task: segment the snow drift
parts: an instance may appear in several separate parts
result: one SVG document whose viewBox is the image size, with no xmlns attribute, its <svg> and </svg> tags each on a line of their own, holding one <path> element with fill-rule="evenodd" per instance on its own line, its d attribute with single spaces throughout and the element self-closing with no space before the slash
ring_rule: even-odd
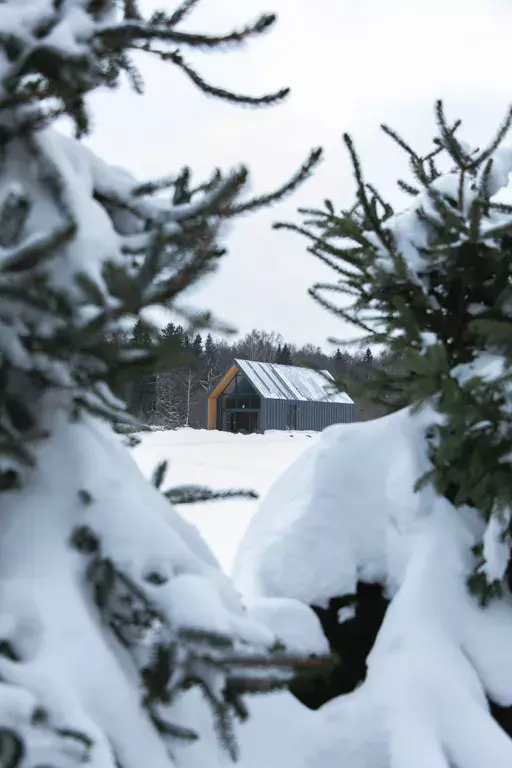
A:
<svg viewBox="0 0 512 768">
<path fill-rule="evenodd" d="M 473 546 L 483 535 L 485 525 L 472 509 L 456 510 L 427 486 L 414 494 L 414 482 L 429 469 L 424 432 L 437 416 L 429 407 L 414 416 L 408 409 L 369 423 L 332 427 L 275 482 L 249 526 L 235 559 L 234 578 L 239 588 L 253 597 L 291 597 L 309 605 L 326 605 L 332 597 L 354 593 L 357 580 L 382 582 L 392 600 L 368 662 L 367 679 L 357 691 L 329 702 L 317 712 L 333 727 L 332 738 L 316 757 L 316 766 L 348 765 L 352 768 L 452 768 L 478 768 L 490 764 L 505 768 L 512 761 L 512 742 L 490 715 L 488 699 L 505 706 L 512 706 L 512 659 L 508 650 L 512 641 L 512 602 L 509 596 L 482 609 L 467 590 L 467 579 L 474 566 Z"/>
</svg>

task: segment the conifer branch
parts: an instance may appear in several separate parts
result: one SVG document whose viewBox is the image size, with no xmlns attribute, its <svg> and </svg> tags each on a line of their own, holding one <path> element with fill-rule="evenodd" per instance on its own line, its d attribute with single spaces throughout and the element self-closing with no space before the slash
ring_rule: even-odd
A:
<svg viewBox="0 0 512 768">
<path fill-rule="evenodd" d="M 225 211 L 225 216 L 230 217 L 245 213 L 254 211 L 271 205 L 276 202 L 282 201 L 285 197 L 291 194 L 303 183 L 310 177 L 313 171 L 320 162 L 322 155 L 322 148 L 317 148 L 310 153 L 306 161 L 293 177 L 274 192 L 254 198 L 244 203 L 232 205 Z M 275 224 L 274 228 L 279 228 Z"/>
<path fill-rule="evenodd" d="M 116 50 L 144 40 L 159 40 L 178 45 L 183 45 L 195 48 L 215 48 L 241 44 L 251 37 L 259 35 L 269 30 L 276 20 L 276 16 L 272 13 L 262 16 L 254 23 L 239 30 L 235 30 L 225 35 L 217 36 L 180 32 L 175 29 L 175 24 L 166 23 L 165 19 L 154 18 L 148 22 L 128 19 L 123 22 L 112 26 L 105 25 L 96 30 L 96 38 L 108 49 Z"/>
<path fill-rule="evenodd" d="M 436 103 L 435 113 L 437 122 L 440 132 L 440 141 L 445 149 L 448 150 L 451 156 L 454 160 L 461 171 L 471 166 L 471 158 L 463 149 L 455 137 L 455 130 L 449 127 L 444 112 L 444 106 L 442 100 L 438 100 Z"/>
<path fill-rule="evenodd" d="M 124 17 L 127 19 L 131 19 L 140 20 L 141 18 L 141 13 L 140 13 L 137 0 L 123 0 Z"/>
<path fill-rule="evenodd" d="M 208 488 L 200 486 L 181 486 L 174 487 L 165 492 L 164 495 L 172 504 L 176 505 L 201 503 L 211 501 L 217 501 L 237 499 L 258 499 L 258 494 L 251 490 L 238 490 L 214 491 Z"/>
<path fill-rule="evenodd" d="M 184 20 L 195 7 L 199 2 L 199 0 L 184 0 L 179 6 L 172 14 L 169 19 L 169 26 L 172 27 L 176 26 Z"/>
<path fill-rule="evenodd" d="M 512 125 L 512 104 L 509 108 L 505 117 L 494 138 L 490 143 L 486 149 L 476 156 L 472 163 L 472 168 L 473 170 L 480 166 L 487 161 L 503 142 Z"/>
<path fill-rule="evenodd" d="M 357 186 L 357 196 L 366 217 L 371 224 L 373 230 L 388 253 L 393 257 L 394 251 L 391 236 L 389 232 L 384 231 L 373 207 L 370 202 L 366 193 L 367 186 L 364 181 L 360 162 L 351 138 L 346 132 L 343 136 L 344 142 L 349 152 Z"/>
<path fill-rule="evenodd" d="M 205 94 L 233 103 L 250 106 L 268 106 L 276 104 L 282 101 L 290 92 L 290 88 L 284 88 L 274 93 L 261 96 L 251 96 L 234 93 L 223 88 L 212 85 L 204 80 L 190 65 L 186 63 L 180 51 L 165 52 L 149 48 L 141 47 L 140 50 L 146 51 L 156 55 L 163 61 L 173 63 L 186 74 L 189 79 Z"/>
<path fill-rule="evenodd" d="M 416 198 L 420 194 L 419 190 L 403 180 L 399 179 L 397 183 L 400 189 L 410 195 Z"/>
<path fill-rule="evenodd" d="M 381 124 L 382 131 L 407 153 L 412 160 L 417 163 L 420 162 L 420 157 L 410 146 L 395 130 L 391 128 L 386 124 Z"/>
<path fill-rule="evenodd" d="M 150 376 L 186 359 L 183 350 L 164 350 L 159 335 L 144 319 L 143 310 L 155 304 L 199 324 L 212 325 L 211 314 L 188 312 L 177 304 L 182 293 L 216 266 L 223 251 L 217 237 L 226 218 L 271 204 L 296 188 L 312 172 L 314 157 L 276 192 L 239 205 L 238 198 L 248 174 L 244 167 L 227 174 L 216 172 L 203 183 L 192 184 L 190 170 L 138 185 L 130 175 L 109 166 L 78 141 L 44 129 L 60 115 L 68 116 L 81 136 L 90 125 L 88 95 L 96 89 L 116 86 L 125 75 L 138 93 L 144 84 L 131 56 L 142 49 L 179 66 L 205 93 L 236 102 L 263 105 L 282 100 L 287 90 L 259 98 L 239 96 L 206 83 L 171 47 L 213 50 L 241 43 L 269 29 L 276 17 L 268 15 L 249 27 L 223 36 L 200 35 L 176 30 L 198 0 L 183 0 L 173 14 L 163 13 L 144 18 L 138 0 L 87 0 L 28 3 L 0 0 L 0 18 L 9 20 L 8 30 L 0 30 L 0 147 L 4 167 L 0 198 L 0 455 L 0 488 L 7 505 L 16 504 L 17 525 L 42 492 L 41 511 L 50 517 L 46 545 L 63 548 L 67 543 L 83 556 L 83 568 L 76 568 L 76 556 L 64 558 L 50 576 L 73 576 L 73 590 L 85 588 L 85 602 L 71 618 L 71 626 L 89 626 L 105 672 L 114 667 L 122 690 L 141 693 L 121 697 L 135 729 L 141 721 L 150 764 L 153 745 L 163 766 L 173 738 L 194 739 L 195 731 L 174 723 L 168 709 L 185 686 L 199 686 L 211 706 L 216 730 L 232 755 L 236 755 L 235 718 L 247 716 L 242 694 L 277 689 L 288 679 L 289 660 L 275 659 L 265 633 L 258 634 L 238 607 L 236 595 L 223 601 L 224 630 L 203 608 L 188 603 L 186 617 L 180 616 L 177 601 L 192 578 L 207 599 L 218 587 L 208 565 L 198 569 L 201 556 L 172 521 L 169 527 L 157 511 L 167 466 L 157 466 L 146 499 L 157 504 L 147 521 L 150 535 L 141 541 L 137 534 L 137 484 L 145 481 L 134 473 L 135 494 L 121 538 L 114 517 L 129 497 L 114 481 L 112 498 L 104 483 L 94 483 L 94 466 L 79 461 L 95 444 L 107 452 L 109 477 L 125 471 L 116 434 L 149 428 L 128 412 L 144 414 L 124 387 L 130 377 Z M 30 711 L 32 672 L 15 643 L 8 638 L 0 644 L 1 677 L 9 661 L 18 667 L 17 677 L 25 711 L 14 714 L 12 735 L 0 721 L 0 761 L 15 767 L 26 753 L 33 764 L 77 765 L 87 759 L 113 767 L 115 761 L 105 723 L 94 722 L 76 675 L 69 693 L 81 705 L 72 713 L 80 725 L 90 723 L 94 737 L 64 720 L 67 699 L 56 692 L 56 712 Z M 198 487 L 166 491 L 175 504 L 257 497 L 251 490 L 214 491 Z M 65 527 L 76 517 L 78 524 L 68 536 L 50 522 L 61 507 L 51 499 L 59 493 L 58 470 L 71 466 L 79 472 L 64 479 L 79 484 L 67 494 Z M 84 655 L 70 644 L 63 656 L 65 670 L 74 669 Z M 141 332 L 137 344 L 126 341 L 124 323 Z M 38 461 L 50 436 L 51 467 Z M 121 734 L 120 753 L 129 754 L 131 734 Z M 31 600 L 18 606 L 21 618 L 32 615 Z M 47 632 L 47 620 L 59 622 L 55 614 L 44 618 L 36 634 Z M 51 677 L 59 663 L 58 652 L 49 667 Z M 38 668 L 39 648 L 30 644 Z M 120 651 L 129 665 L 116 665 Z M 8 699 L 2 715 L 12 717 Z M 51 474 L 40 486 L 38 473 Z M 60 727 L 49 728 L 55 714 Z"/>
<path fill-rule="evenodd" d="M 428 402 L 442 415 L 442 422 L 434 428 L 435 440 L 429 440 L 433 470 L 426 480 L 456 508 L 464 505 L 476 508 L 486 523 L 501 509 L 512 506 L 512 474 L 502 469 L 512 453 L 511 383 L 512 338 L 510 313 L 512 264 L 512 206 L 495 201 L 496 187 L 510 167 L 508 152 L 497 158 L 494 154 L 512 124 L 511 111 L 486 150 L 468 150 L 454 135 L 461 121 L 448 125 L 441 102 L 435 104 L 439 134 L 430 153 L 421 157 L 398 134 L 384 126 L 384 131 L 404 150 L 419 187 L 400 181 L 399 186 L 413 197 L 412 208 L 395 218 L 377 190 L 365 182 L 359 159 L 349 137 L 345 137 L 357 186 L 356 203 L 340 217 L 331 203 L 322 210 L 305 209 L 302 224 L 276 225 L 306 236 L 309 252 L 333 269 L 338 283 L 314 285 L 309 292 L 318 303 L 365 334 L 364 343 L 386 344 L 397 366 L 365 382 L 365 396 L 385 404 L 388 410 L 410 406 L 416 411 Z M 512 586 L 512 564 L 507 575 L 489 584 L 483 572 L 476 570 L 469 584 L 483 602 L 500 594 L 506 579 Z M 453 162 L 456 170 L 442 177 L 436 160 L 443 155 Z M 328 295 L 346 296 L 350 303 L 339 306 Z M 494 175 L 494 163 L 500 171 Z"/>
</svg>

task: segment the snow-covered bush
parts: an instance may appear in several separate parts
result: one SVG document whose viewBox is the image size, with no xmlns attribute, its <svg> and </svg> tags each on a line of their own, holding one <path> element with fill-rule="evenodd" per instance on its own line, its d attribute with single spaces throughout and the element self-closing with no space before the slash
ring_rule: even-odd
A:
<svg viewBox="0 0 512 768">
<path fill-rule="evenodd" d="M 192 185 L 188 168 L 157 182 L 140 183 L 126 172 L 109 166 L 76 140 L 60 134 L 51 124 L 63 114 L 73 121 L 78 138 L 88 130 L 87 95 L 98 87 L 114 87 L 125 74 L 140 91 L 142 83 L 130 57 L 133 52 L 147 52 L 180 68 L 202 91 L 236 102 L 259 105 L 278 103 L 287 91 L 255 99 L 208 85 L 184 60 L 183 48 L 234 45 L 269 28 L 275 17 L 265 16 L 244 30 L 216 37 L 183 31 L 180 25 L 198 0 L 185 0 L 175 12 L 159 12 L 146 19 L 134 0 L 5 0 L 0 3 L 0 699 L 0 764 L 12 768 L 88 764 L 97 768 L 170 768 L 181 741 L 194 742 L 204 729 L 199 690 L 223 744 L 235 755 L 233 717 L 245 718 L 244 691 L 267 691 L 286 679 L 288 661 L 275 652 L 276 636 L 250 619 L 201 538 L 175 513 L 165 495 L 144 480 L 112 425 L 131 420 L 111 389 L 120 376 L 152 368 L 159 353 L 155 342 L 136 352 L 122 341 L 124 322 L 134 325 L 148 307 L 169 308 L 184 289 L 215 266 L 222 252 L 216 239 L 223 220 L 274 201 L 305 179 L 320 154 L 316 151 L 291 182 L 275 193 L 243 203 L 238 198 L 247 174 L 244 168 L 224 176 L 217 171 L 206 184 Z M 211 740 L 204 745 L 203 765 L 216 747 Z"/>
<path fill-rule="evenodd" d="M 512 666 L 508 649 L 512 636 L 512 601 L 508 595 L 482 609 L 465 583 L 475 565 L 472 548 L 485 532 L 485 523 L 469 508 L 458 510 L 427 486 L 415 494 L 414 481 L 430 467 L 424 432 L 435 416 L 429 408 L 414 416 L 408 408 L 374 421 L 332 427 L 280 477 L 263 501 L 240 546 L 235 565 L 235 584 L 253 601 L 264 598 L 293 598 L 307 605 L 325 607 L 337 596 L 354 596 L 358 581 L 383 584 L 391 603 L 367 663 L 366 681 L 352 693 L 334 698 L 317 712 L 328 731 L 312 765 L 333 766 L 347 764 L 354 768 L 404 768 L 411 765 L 439 768 L 483 768 L 487 765 L 506 766 L 512 757 L 512 742 L 490 716 L 488 698 L 502 706 L 512 705 Z M 358 623 L 347 611 L 340 619 L 346 625 Z M 343 646 L 339 651 L 343 665 Z"/>
<path fill-rule="evenodd" d="M 352 693 L 334 699 L 319 711 L 339 729 L 337 740 L 326 744 L 316 763 L 348 765 L 352 768 L 481 768 L 511 764 L 512 665 L 508 648 L 512 641 L 512 598 L 509 579 L 512 494 L 512 208 L 497 199 L 512 170 L 512 150 L 499 147 L 512 121 L 511 113 L 488 149 L 473 151 L 456 139 L 456 126 L 447 126 L 441 102 L 436 108 L 440 133 L 432 154 L 420 158 L 399 136 L 386 129 L 408 153 L 418 187 L 400 182 L 414 200 L 410 208 L 396 215 L 364 177 L 350 138 L 345 138 L 353 159 L 358 193 L 357 205 L 337 214 L 330 200 L 323 211 L 307 211 L 304 227 L 290 226 L 309 237 L 312 252 L 335 269 L 340 283 L 314 287 L 314 297 L 365 333 L 364 342 L 385 344 L 399 364 L 378 372 L 366 383 L 393 413 L 377 421 L 331 428 L 273 487 L 253 520 L 238 553 L 235 574 L 238 585 L 256 597 L 293 597 L 311 606 L 328 607 L 334 599 L 355 597 L 359 582 L 382 584 L 390 603 L 367 662 L 366 680 Z M 453 167 L 447 174 L 438 171 L 437 156 L 445 153 Z M 342 307 L 331 302 L 328 291 L 349 295 Z M 358 622 L 357 605 L 355 614 L 343 611 L 339 621 Z M 343 646 L 337 648 L 343 665 Z"/>
</svg>

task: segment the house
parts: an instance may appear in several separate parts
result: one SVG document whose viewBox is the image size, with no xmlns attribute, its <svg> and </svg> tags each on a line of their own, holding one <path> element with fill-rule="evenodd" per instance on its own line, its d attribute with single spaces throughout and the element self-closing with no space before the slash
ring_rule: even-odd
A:
<svg viewBox="0 0 512 768">
<path fill-rule="evenodd" d="M 268 430 L 308 430 L 319 431 L 333 424 L 352 422 L 356 420 L 355 404 L 347 394 L 336 389 L 333 377 L 326 371 L 317 371 L 295 366 L 257 362 L 237 359 L 209 394 L 207 406 L 207 428 L 225 431 L 249 433 Z"/>
</svg>

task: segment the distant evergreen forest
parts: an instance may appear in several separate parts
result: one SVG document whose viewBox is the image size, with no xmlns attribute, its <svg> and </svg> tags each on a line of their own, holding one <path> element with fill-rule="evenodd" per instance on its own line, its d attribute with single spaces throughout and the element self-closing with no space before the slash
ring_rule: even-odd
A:
<svg viewBox="0 0 512 768">
<path fill-rule="evenodd" d="M 161 331 L 161 342 L 169 347 L 172 363 L 169 368 L 156 373 L 144 374 L 127 386 L 123 393 L 133 413 L 146 423 L 169 429 L 184 427 L 201 428 L 205 426 L 206 401 L 210 390 L 230 366 L 235 358 L 292 365 L 310 365 L 330 372 L 356 401 L 358 421 L 372 419 L 385 413 L 383 407 L 364 398 L 364 380 L 386 364 L 386 358 L 373 354 L 369 348 L 361 352 L 352 352 L 338 348 L 330 355 L 311 343 L 299 346 L 285 341 L 278 332 L 254 329 L 241 338 L 231 341 L 214 339 L 211 333 L 188 335 L 183 326 L 171 323 Z M 138 348 L 146 346 L 148 331 L 139 322 L 127 342 Z"/>
</svg>

